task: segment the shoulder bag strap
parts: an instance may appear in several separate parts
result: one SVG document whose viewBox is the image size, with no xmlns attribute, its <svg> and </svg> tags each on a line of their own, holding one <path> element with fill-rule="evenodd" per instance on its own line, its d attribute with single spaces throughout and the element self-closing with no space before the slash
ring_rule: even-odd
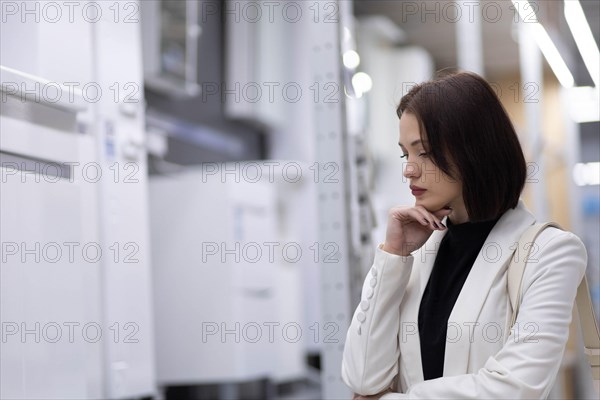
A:
<svg viewBox="0 0 600 400">
<path fill-rule="evenodd" d="M 509 328 L 513 326 L 516 320 L 518 311 L 521 301 L 521 293 L 522 281 L 526 265 L 533 243 L 540 232 L 547 227 L 551 226 L 562 229 L 558 224 L 551 222 L 535 224 L 526 229 L 520 238 L 508 268 L 508 290 L 510 302 L 513 311 L 509 326 Z"/>
<path fill-rule="evenodd" d="M 600 391 L 600 331 L 598 327 L 598 323 L 595 316 L 587 280 L 585 275 L 582 281 L 578 288 L 576 299 L 577 309 L 579 316 L 580 323 L 584 345 L 584 350 L 592 370 L 592 375 L 596 385 L 596 390 Z"/>
<path fill-rule="evenodd" d="M 576 301 L 585 350 L 588 361 L 592 369 L 592 375 L 597 387 L 600 379 L 600 332 L 594 312 L 587 281 L 585 274 L 577 290 Z M 535 224 L 528 228 L 522 235 L 519 241 L 518 246 L 512 258 L 508 268 L 508 291 L 510 303 L 513 311 L 509 327 L 511 329 L 516 320 L 521 300 L 521 293 L 522 281 L 526 264 L 532 244 L 540 232 L 547 227 L 551 226 L 562 229 L 559 225 L 553 222 L 549 222 L 542 224 Z M 522 257 L 520 257 L 521 249 L 525 251 Z"/>
</svg>

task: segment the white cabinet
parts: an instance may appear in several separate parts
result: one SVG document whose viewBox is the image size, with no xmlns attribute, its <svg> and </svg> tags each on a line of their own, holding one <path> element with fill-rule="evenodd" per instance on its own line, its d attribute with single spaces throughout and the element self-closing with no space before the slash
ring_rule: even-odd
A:
<svg viewBox="0 0 600 400">
<path fill-rule="evenodd" d="M 265 174 L 261 180 L 251 181 L 243 178 L 236 180 L 232 173 L 223 179 L 219 176 L 207 176 L 207 168 L 240 172 L 245 163 L 210 164 L 175 175 L 152 177 L 150 184 L 153 275 L 156 317 L 158 381 L 163 385 L 238 382 L 267 378 L 274 380 L 297 379 L 304 376 L 304 335 L 309 334 L 302 318 L 300 265 L 293 265 L 285 260 L 296 259 L 294 250 L 282 236 L 282 220 L 279 211 L 279 183 L 269 181 Z M 306 252 L 303 259 L 310 260 Z"/>
<path fill-rule="evenodd" d="M 12 170 L 11 163 L 20 161 L 14 157 L 11 161 L 2 160 L 3 180 L 0 199 L 0 213 L 3 254 L 0 268 L 1 280 L 0 302 L 3 340 L 1 344 L 2 360 L 1 368 L 2 398 L 26 399 L 37 398 L 85 398 L 101 396 L 101 341 L 96 340 L 100 323 L 98 287 L 100 263 L 94 262 L 97 237 L 83 231 L 94 223 L 86 213 L 89 187 L 75 181 L 43 179 L 36 181 L 39 175 L 23 173 Z M 84 260 L 82 250 L 87 243 L 92 258 Z"/>
<path fill-rule="evenodd" d="M 2 239 L 1 282 L 2 361 L 0 397 L 19 399 L 52 399 L 131 398 L 151 395 L 155 388 L 148 233 L 147 182 L 144 143 L 143 95 L 139 20 L 135 23 L 139 2 L 2 2 L 1 49 L 2 106 L 0 113 L 0 169 L 2 176 L 0 195 L 0 218 Z"/>
</svg>

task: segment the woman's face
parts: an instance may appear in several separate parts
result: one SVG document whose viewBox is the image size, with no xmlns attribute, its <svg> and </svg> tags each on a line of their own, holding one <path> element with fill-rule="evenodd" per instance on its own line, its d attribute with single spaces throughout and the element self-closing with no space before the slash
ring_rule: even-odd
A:
<svg viewBox="0 0 600 400">
<path fill-rule="evenodd" d="M 399 144 L 402 150 L 405 162 L 403 174 L 409 183 L 412 193 L 415 197 L 415 206 L 420 205 L 432 212 L 449 207 L 453 210 L 449 217 L 454 223 L 468 222 L 468 217 L 462 196 L 462 183 L 452 178 L 439 169 L 427 155 L 426 148 L 421 141 L 420 131 L 417 118 L 412 114 L 404 112 L 400 120 L 400 131 Z"/>
</svg>

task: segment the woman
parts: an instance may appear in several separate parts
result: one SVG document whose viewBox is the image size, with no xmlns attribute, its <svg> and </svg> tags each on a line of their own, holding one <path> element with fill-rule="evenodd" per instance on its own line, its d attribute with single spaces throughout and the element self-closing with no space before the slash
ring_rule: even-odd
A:
<svg viewBox="0 0 600 400">
<path fill-rule="evenodd" d="M 557 375 L 566 344 L 577 288 L 585 273 L 588 255 L 580 239 L 572 233 L 548 227 L 535 239 L 523 279 L 521 304 L 516 324 L 509 330 L 506 325 L 512 312 L 507 293 L 507 268 L 522 233 L 536 221 L 519 198 L 526 180 L 526 164 L 517 136 L 506 112 L 489 84 L 476 74 L 460 72 L 418 85 L 403 97 L 397 111 L 400 121 L 399 144 L 407 163 L 404 173 L 415 199 L 415 205 L 394 207 L 389 212 L 385 242 L 380 244 L 362 290 L 362 298 L 347 333 L 342 366 L 342 380 L 361 398 L 402 399 L 477 398 L 522 399 L 547 398 Z"/>
</svg>

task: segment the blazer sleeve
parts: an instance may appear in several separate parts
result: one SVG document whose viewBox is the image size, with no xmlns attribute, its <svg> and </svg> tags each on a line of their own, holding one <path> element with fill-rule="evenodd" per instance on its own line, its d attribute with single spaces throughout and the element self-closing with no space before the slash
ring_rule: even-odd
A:
<svg viewBox="0 0 600 400">
<path fill-rule="evenodd" d="M 355 311 L 348 330 L 343 355 L 341 375 L 344 382 L 356 393 L 363 395 L 373 395 L 389 388 L 398 371 L 399 347 L 397 331 L 399 331 L 399 309 L 411 272 L 414 259 L 412 255 L 405 257 L 387 253 L 379 246 L 375 252 L 374 263 L 365 280 L 362 288 L 361 301 Z"/>
<path fill-rule="evenodd" d="M 569 333 L 569 327 L 572 317 L 572 311 L 578 287 L 585 273 L 587 262 L 587 254 L 584 246 L 579 238 L 570 232 L 548 233 L 546 229 L 535 242 L 540 247 L 533 263 L 531 255 L 526 267 L 522 290 L 522 301 L 515 327 L 521 328 L 512 330 L 506 342 L 498 353 L 488 358 L 485 364 L 477 373 L 439 378 L 418 383 L 409 388 L 406 393 L 388 393 L 380 399 L 432 399 L 451 398 L 474 399 L 492 398 L 531 399 L 543 399 L 547 397 L 553 385 L 560 367 Z M 523 330 L 528 323 L 528 329 Z"/>
</svg>

